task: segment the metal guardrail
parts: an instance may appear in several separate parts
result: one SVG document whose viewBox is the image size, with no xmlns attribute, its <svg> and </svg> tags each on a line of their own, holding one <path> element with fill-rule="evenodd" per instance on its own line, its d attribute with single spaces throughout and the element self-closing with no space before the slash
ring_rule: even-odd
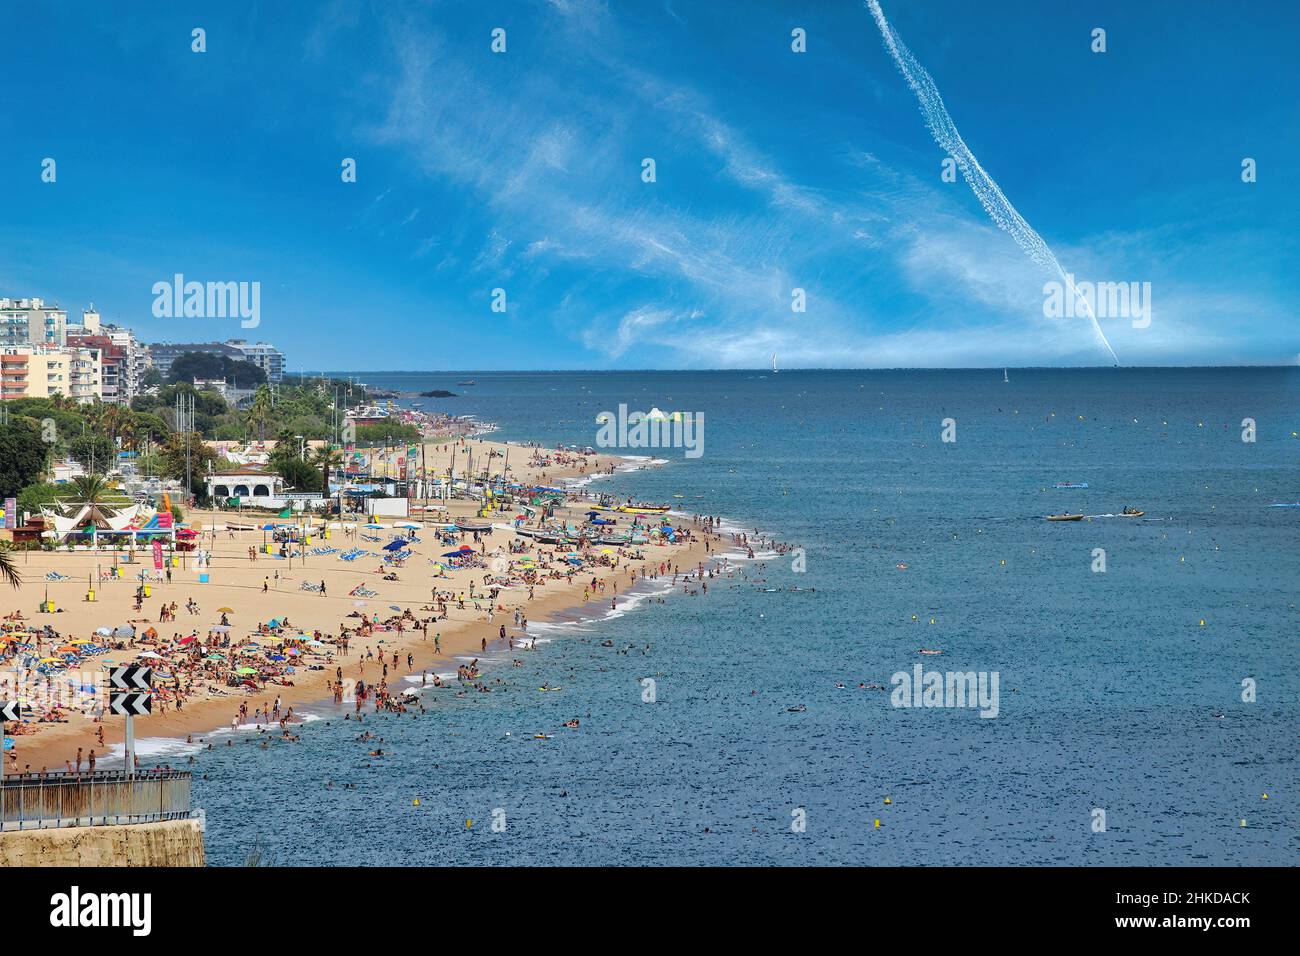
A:
<svg viewBox="0 0 1300 956">
<path fill-rule="evenodd" d="M 59 772 L 40 774 L 6 775 L 0 788 L 0 830 L 13 830 L 140 823 L 191 818 L 191 772 L 165 770 L 128 773 L 124 771 L 98 771 L 92 774 Z"/>
</svg>

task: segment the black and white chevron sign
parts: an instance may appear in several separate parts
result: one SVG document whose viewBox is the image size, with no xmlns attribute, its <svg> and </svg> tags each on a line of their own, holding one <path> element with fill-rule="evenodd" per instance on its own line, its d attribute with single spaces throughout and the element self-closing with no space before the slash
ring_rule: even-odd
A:
<svg viewBox="0 0 1300 956">
<path fill-rule="evenodd" d="M 151 695 L 146 693 L 115 693 L 110 693 L 110 712 L 117 715 L 135 716 L 151 714 Z"/>
<path fill-rule="evenodd" d="M 21 709 L 18 701 L 0 701 L 0 717 L 5 721 L 17 721 L 21 719 Z"/>
<path fill-rule="evenodd" d="M 150 668 L 134 665 L 126 665 L 113 668 L 110 673 L 110 686 L 112 690 L 151 691 L 152 672 Z"/>
</svg>

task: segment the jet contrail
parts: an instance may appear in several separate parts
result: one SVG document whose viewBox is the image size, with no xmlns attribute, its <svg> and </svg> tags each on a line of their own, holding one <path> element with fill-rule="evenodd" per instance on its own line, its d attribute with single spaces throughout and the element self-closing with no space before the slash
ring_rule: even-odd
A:
<svg viewBox="0 0 1300 956">
<path fill-rule="evenodd" d="M 994 223 L 1009 234 L 1033 262 L 1057 272 L 1073 300 L 1081 305 L 1099 341 L 1118 366 L 1119 360 L 1103 332 L 1087 299 L 1077 295 L 1075 285 L 1045 242 L 1012 205 L 995 182 L 983 169 L 958 132 L 931 77 L 915 58 L 886 19 L 877 0 L 865 0 L 875 19 L 886 46 L 916 97 L 925 121 L 938 145 L 952 157 L 970 187 Z"/>
</svg>

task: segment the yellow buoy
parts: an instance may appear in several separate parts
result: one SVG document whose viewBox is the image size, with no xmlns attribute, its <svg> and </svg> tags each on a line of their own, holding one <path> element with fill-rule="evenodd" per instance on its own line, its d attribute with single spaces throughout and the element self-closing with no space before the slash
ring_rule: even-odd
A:
<svg viewBox="0 0 1300 956">
<path fill-rule="evenodd" d="M 1005 566 L 1005 560 L 1003 559 L 1004 560 L 1000 560 L 1000 566 Z"/>
<path fill-rule="evenodd" d="M 933 626 L 936 622 L 937 621 L 933 618 L 931 618 L 929 623 Z"/>
<path fill-rule="evenodd" d="M 1245 819 L 1241 819 L 1243 820 L 1240 820 L 1240 827 L 1244 829 L 1247 825 L 1247 821 Z"/>
<path fill-rule="evenodd" d="M 919 620 L 918 619 L 918 616 L 914 614 L 912 616 L 912 620 L 915 621 Z"/>
<path fill-rule="evenodd" d="M 881 821 L 877 818 L 874 822 L 874 828 L 880 828 L 881 824 Z M 1244 826 L 1244 822 L 1243 820 L 1243 824 Z"/>
<path fill-rule="evenodd" d="M 890 797 L 886 796 L 884 799 L 884 804 L 888 805 L 892 805 L 892 801 Z"/>
<path fill-rule="evenodd" d="M 1268 799 L 1268 794 L 1263 792 L 1262 797 L 1263 801 Z"/>
<path fill-rule="evenodd" d="M 1204 627 L 1205 625 L 1205 620 L 1201 619 L 1199 623 L 1200 626 Z"/>
<path fill-rule="evenodd" d="M 420 806 L 420 801 L 418 797 L 413 799 L 413 806 L 417 806 L 416 807 Z"/>
<path fill-rule="evenodd" d="M 468 829 L 472 827 L 472 820 L 470 819 L 466 819 L 465 824 L 466 828 Z"/>
</svg>

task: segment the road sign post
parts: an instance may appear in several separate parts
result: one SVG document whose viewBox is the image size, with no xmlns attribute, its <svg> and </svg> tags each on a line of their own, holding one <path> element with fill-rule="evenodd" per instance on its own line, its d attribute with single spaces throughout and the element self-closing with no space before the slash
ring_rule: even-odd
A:
<svg viewBox="0 0 1300 956">
<path fill-rule="evenodd" d="M 111 713 L 125 716 L 125 757 L 127 773 L 133 775 L 135 771 L 134 716 L 151 713 L 152 670 L 148 668 L 136 665 L 125 665 L 113 668 L 110 672 L 110 692 L 109 709 Z"/>
<path fill-rule="evenodd" d="M 5 721 L 20 721 L 22 710 L 18 701 L 6 701 L 0 700 L 0 738 L 3 738 L 2 728 Z M 0 782 L 2 782 L 4 768 L 0 765 Z M 0 764 L 4 760 L 0 758 Z"/>
</svg>

